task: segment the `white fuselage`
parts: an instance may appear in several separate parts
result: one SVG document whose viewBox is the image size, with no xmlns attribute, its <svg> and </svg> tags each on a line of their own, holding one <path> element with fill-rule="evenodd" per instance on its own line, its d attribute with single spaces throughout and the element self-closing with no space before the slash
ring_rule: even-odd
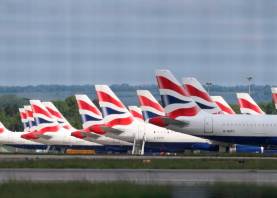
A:
<svg viewBox="0 0 277 198">
<path fill-rule="evenodd" d="M 42 143 L 38 143 L 33 141 L 27 140 L 20 136 L 29 132 L 18 132 L 4 131 L 4 132 L 0 134 L 0 144 L 5 145 L 43 145 Z"/>
<path fill-rule="evenodd" d="M 257 115 L 259 116 L 251 115 L 215 115 L 206 113 L 202 111 L 196 116 L 192 117 L 182 117 L 176 118 L 181 121 L 188 122 L 190 125 L 186 126 L 179 130 L 185 133 L 201 137 L 204 137 L 211 140 L 220 141 L 229 143 L 242 144 L 269 145 L 277 145 L 277 115 Z"/>
<path fill-rule="evenodd" d="M 160 143 L 158 142 L 173 143 L 206 143 L 210 144 L 212 142 L 211 141 L 201 138 L 177 132 L 171 130 L 156 126 L 152 124 L 144 122 L 140 122 L 135 120 L 132 124 L 125 126 L 119 126 L 113 127 L 120 130 L 124 132 L 119 135 L 119 139 L 120 137 L 126 141 L 133 142 L 135 138 L 140 140 L 145 139 L 147 143 L 148 142 L 153 142 Z"/>
<path fill-rule="evenodd" d="M 45 134 L 41 137 L 37 139 L 32 140 L 32 141 L 45 144 L 48 145 L 58 145 L 75 146 L 101 146 L 101 144 L 99 144 L 87 141 L 82 139 L 76 138 L 72 136 L 71 135 L 70 131 L 67 130 L 63 128 L 60 128 L 59 131 L 55 132 L 51 132 L 51 131 L 44 133 Z M 46 136 L 49 136 L 49 138 L 46 138 Z"/>
</svg>

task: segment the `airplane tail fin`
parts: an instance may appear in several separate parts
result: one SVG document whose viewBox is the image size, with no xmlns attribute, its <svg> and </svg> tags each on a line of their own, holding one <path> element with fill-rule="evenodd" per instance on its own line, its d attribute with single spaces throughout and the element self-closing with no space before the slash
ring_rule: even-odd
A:
<svg viewBox="0 0 277 198">
<path fill-rule="evenodd" d="M 161 97 L 164 108 L 167 116 L 171 118 L 175 119 L 179 117 L 187 117 L 196 116 L 200 111 L 199 107 L 197 105 L 191 98 L 187 92 L 169 70 L 158 70 L 156 73 L 156 77 Z"/>
<path fill-rule="evenodd" d="M 58 132 L 58 131 L 61 127 L 58 123 L 52 116 L 46 108 L 42 103 L 41 101 L 37 100 L 30 100 L 30 102 L 33 112 L 34 118 L 36 119 L 37 125 L 37 131 L 41 134 L 42 134 L 46 132 Z"/>
<path fill-rule="evenodd" d="M 265 114 L 262 110 L 253 99 L 248 93 L 237 93 L 238 102 L 240 107 L 240 110 L 242 114 L 259 115 L 263 115 Z"/>
<path fill-rule="evenodd" d="M 99 100 L 99 103 L 103 113 L 104 117 L 104 121 L 107 126 L 111 127 L 121 125 L 130 125 L 134 120 L 133 116 L 132 116 L 128 110 L 114 93 L 107 85 L 95 85 L 97 96 Z"/>
<path fill-rule="evenodd" d="M 140 121 L 144 121 L 144 119 L 141 108 L 140 108 L 137 106 L 128 106 L 128 108 L 130 112 L 136 120 Z"/>
<path fill-rule="evenodd" d="M 24 109 L 26 113 L 28 122 L 29 130 L 29 132 L 34 132 L 36 130 L 37 124 L 33 114 L 33 111 L 31 105 L 26 105 L 28 106 L 24 106 Z"/>
<path fill-rule="evenodd" d="M 19 108 L 20 118 L 24 128 L 24 131 L 29 131 L 29 122 L 27 118 L 27 113 L 26 113 L 24 108 Z"/>
<path fill-rule="evenodd" d="M 145 120 L 148 120 L 156 117 L 165 116 L 165 113 L 163 108 L 151 93 L 150 91 L 146 90 L 137 90 L 137 94 L 138 98 Z"/>
<path fill-rule="evenodd" d="M 75 129 L 72 126 L 62 114 L 56 107 L 52 102 L 42 102 L 42 103 L 45 107 L 47 110 L 56 121 L 64 128 L 69 130 L 70 129 Z"/>
<path fill-rule="evenodd" d="M 271 88 L 273 101 L 275 105 L 275 109 L 277 109 L 277 87 L 273 87 Z"/>
<path fill-rule="evenodd" d="M 224 99 L 222 96 L 211 96 L 211 98 L 221 110 L 223 114 L 228 115 L 232 115 L 236 114 L 235 112 L 230 106 Z"/>
<path fill-rule="evenodd" d="M 215 114 L 219 114 L 222 113 L 215 103 L 211 98 L 209 94 L 204 88 L 201 84 L 197 79 L 192 77 L 187 77 L 189 78 L 183 78 L 183 85 L 184 87 L 192 98 L 200 108 L 201 109 L 209 113 Z"/>
<path fill-rule="evenodd" d="M 91 100 L 87 95 L 75 95 L 79 111 L 79 113 L 81 116 L 82 121 L 83 125 L 83 129 L 86 130 L 95 132 L 99 134 L 104 134 L 104 132 L 101 127 L 104 125 L 103 117 L 101 112 Z"/>
</svg>

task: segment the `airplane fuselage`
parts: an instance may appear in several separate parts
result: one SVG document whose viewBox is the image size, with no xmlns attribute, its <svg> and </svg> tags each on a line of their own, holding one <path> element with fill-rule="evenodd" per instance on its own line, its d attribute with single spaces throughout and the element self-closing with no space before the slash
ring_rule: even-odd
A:
<svg viewBox="0 0 277 198">
<path fill-rule="evenodd" d="M 214 115 L 202 112 L 195 116 L 190 118 L 188 117 L 181 117 L 177 120 L 188 122 L 190 124 L 179 130 L 185 133 L 197 136 L 206 138 L 211 140 L 229 143 L 236 144 L 240 144 L 270 146 L 277 146 L 277 115 L 257 115 L 259 116 L 251 115 Z"/>
</svg>

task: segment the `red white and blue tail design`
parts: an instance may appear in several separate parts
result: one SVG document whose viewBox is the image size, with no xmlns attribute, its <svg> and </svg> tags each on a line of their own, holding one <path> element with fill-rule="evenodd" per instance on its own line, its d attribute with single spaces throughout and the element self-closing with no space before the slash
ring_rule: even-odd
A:
<svg viewBox="0 0 277 198">
<path fill-rule="evenodd" d="M 138 99 L 140 104 L 143 115 L 145 120 L 147 121 L 154 118 L 158 117 L 162 117 L 165 116 L 165 112 L 163 108 L 156 99 L 151 93 L 150 91 L 146 90 L 137 90 Z"/>
<path fill-rule="evenodd" d="M 58 123 L 52 116 L 46 108 L 42 103 L 41 101 L 37 100 L 30 100 L 30 102 L 33 112 L 34 117 L 36 120 L 38 126 L 37 127 L 37 131 L 39 134 L 43 134 L 49 132 L 58 132 L 60 128 L 60 126 Z"/>
<path fill-rule="evenodd" d="M 275 105 L 275 109 L 277 109 L 277 87 L 273 87 L 271 88 L 273 101 Z"/>
<path fill-rule="evenodd" d="M 25 132 L 29 131 L 29 122 L 27 118 L 27 113 L 26 113 L 24 108 L 19 108 L 19 110 L 21 121 L 23 125 L 24 129 Z"/>
<path fill-rule="evenodd" d="M 169 70 L 158 70 L 156 73 L 156 77 L 162 101 L 167 116 L 173 119 L 175 119 L 181 117 L 189 117 L 194 116 L 198 114 L 200 110 L 196 103 L 193 101 L 187 92 L 173 75 Z"/>
<path fill-rule="evenodd" d="M 83 129 L 89 129 L 94 127 L 97 126 L 103 125 L 103 118 L 102 114 L 98 108 L 96 106 L 90 99 L 87 95 L 75 95 L 75 96 L 81 117 L 83 125 Z"/>
<path fill-rule="evenodd" d="M 130 112 L 136 120 L 141 121 L 145 122 L 144 121 L 144 119 L 141 108 L 140 108 L 137 106 L 128 106 L 128 108 Z"/>
<path fill-rule="evenodd" d="M 196 103 L 202 110 L 212 114 L 219 114 L 223 113 L 221 111 L 213 101 L 209 95 L 208 93 L 197 79 L 192 77 L 187 77 L 189 78 L 183 78 L 183 85 L 192 98 Z"/>
<path fill-rule="evenodd" d="M 134 120 L 133 116 L 132 116 L 128 110 L 114 93 L 107 85 L 95 85 L 97 96 L 99 100 L 99 103 L 103 113 L 104 117 L 104 121 L 107 126 L 112 127 L 122 125 L 124 126 L 132 124 Z"/>
<path fill-rule="evenodd" d="M 29 132 L 33 132 L 36 131 L 37 125 L 36 121 L 34 117 L 32 108 L 29 104 L 28 106 L 24 106 L 24 107 L 27 117 L 29 129 Z"/>
<path fill-rule="evenodd" d="M 52 102 L 42 102 L 42 103 L 54 119 L 64 128 L 70 130 L 70 129 L 74 129 L 71 125 L 65 118 Z"/>
<path fill-rule="evenodd" d="M 237 93 L 238 102 L 240 107 L 240 110 L 242 114 L 257 115 L 263 115 L 265 114 L 262 110 L 252 98 L 248 93 Z"/>
<path fill-rule="evenodd" d="M 224 99 L 222 96 L 211 96 L 211 98 L 221 110 L 223 114 L 228 115 L 232 115 L 236 114 L 232 108 L 230 106 Z"/>
</svg>

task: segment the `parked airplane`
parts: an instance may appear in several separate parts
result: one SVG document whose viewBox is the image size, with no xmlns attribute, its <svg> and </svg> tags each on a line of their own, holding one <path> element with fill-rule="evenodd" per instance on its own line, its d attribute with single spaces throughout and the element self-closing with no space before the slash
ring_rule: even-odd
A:
<svg viewBox="0 0 277 198">
<path fill-rule="evenodd" d="M 18 148 L 29 149 L 46 149 L 47 147 L 47 145 L 42 144 L 27 140 L 23 138 L 21 138 L 21 135 L 26 134 L 26 132 L 13 132 L 9 130 L 0 122 L 0 144 L 3 145 L 10 146 Z"/>
<path fill-rule="evenodd" d="M 211 98 L 216 104 L 220 109 L 221 110 L 223 114 L 229 115 L 233 115 L 236 114 L 235 112 L 230 106 L 224 99 L 222 96 L 211 96 Z"/>
<path fill-rule="evenodd" d="M 143 117 L 141 108 L 140 108 L 137 106 L 128 106 L 128 108 L 133 117 L 139 121 L 144 121 L 144 118 Z"/>
<path fill-rule="evenodd" d="M 137 94 L 140 105 L 140 107 L 142 111 L 143 116 L 145 120 L 146 121 L 157 126 L 163 127 L 164 126 L 168 125 L 168 124 L 164 118 L 165 118 L 165 113 L 163 108 L 151 93 L 150 91 L 146 90 L 137 90 Z"/>
<path fill-rule="evenodd" d="M 275 109 L 277 109 L 277 87 L 273 87 L 271 88 L 273 101 L 275 105 Z"/>
<path fill-rule="evenodd" d="M 25 138 L 25 139 L 44 144 L 53 146 L 57 148 L 82 148 L 87 149 L 85 148 L 97 149 L 95 150 L 100 149 L 101 150 L 102 145 L 100 144 L 90 142 L 73 137 L 71 135 L 70 131 L 62 127 L 52 116 L 48 111 L 44 105 L 38 100 L 30 100 L 30 102 L 33 112 L 33 114 L 35 118 L 37 123 L 36 130 L 32 132 L 21 135 L 21 137 Z"/>
<path fill-rule="evenodd" d="M 107 148 L 107 150 L 125 152 L 131 149 L 132 145 L 131 143 L 114 138 L 109 137 L 105 136 L 106 131 L 105 133 L 104 129 L 106 128 L 103 122 L 103 119 L 102 114 L 94 104 L 88 97 L 87 95 L 75 95 L 79 111 L 82 121 L 83 125 L 83 129 L 79 131 L 71 132 L 72 136 L 90 141 L 99 143 L 104 144 Z"/>
<path fill-rule="evenodd" d="M 158 83 L 160 94 L 165 105 L 166 116 L 184 123 L 184 127 L 176 126 L 169 126 L 189 134 L 205 138 L 216 141 L 234 144 L 265 145 L 263 146 L 277 145 L 277 116 L 271 115 L 252 116 L 242 115 L 235 115 L 231 116 L 227 115 L 219 115 L 209 114 L 201 110 L 191 98 L 187 94 L 184 89 L 174 76 L 167 70 L 158 70 L 156 73 L 156 78 Z"/>
<path fill-rule="evenodd" d="M 212 148 L 210 149 L 217 147 L 211 144 L 211 142 L 207 140 L 189 135 L 176 132 L 144 122 L 140 122 L 134 119 L 133 117 L 127 109 L 119 99 L 107 85 L 95 85 L 96 91 L 99 100 L 100 106 L 104 115 L 104 120 L 105 124 L 112 128 L 116 129 L 118 132 L 116 135 L 125 139 L 130 142 L 134 142 L 133 148 L 138 147 L 142 155 L 144 152 L 144 148 L 146 151 L 159 152 L 173 152 L 184 151 L 185 149 L 189 149 Z"/>
<path fill-rule="evenodd" d="M 264 115 L 265 113 L 258 105 L 248 93 L 237 93 L 238 105 L 239 103 L 241 113 L 243 114 L 256 115 Z"/>
<path fill-rule="evenodd" d="M 149 116 L 153 119 L 157 118 L 158 119 L 163 117 L 164 115 L 165 117 L 165 113 L 163 108 L 154 97 L 148 90 L 138 90 L 137 92 L 140 104 L 141 104 L 141 107 L 144 113 L 144 115 Z M 228 147 L 230 152 L 236 152 L 240 153 L 244 152 L 251 153 L 263 153 L 264 149 L 263 147 L 252 146 L 246 145 L 229 145 L 229 147 Z M 226 145 L 220 145 L 223 149 L 223 147 L 226 148 Z M 156 124 L 161 122 L 157 122 L 153 124 Z"/>
<path fill-rule="evenodd" d="M 211 98 L 208 93 L 199 82 L 199 81 L 192 77 L 187 77 L 189 78 L 183 78 L 183 85 L 185 89 L 197 105 L 204 111 L 214 114 L 219 114 L 223 113 L 221 111 L 216 104 Z"/>
</svg>

